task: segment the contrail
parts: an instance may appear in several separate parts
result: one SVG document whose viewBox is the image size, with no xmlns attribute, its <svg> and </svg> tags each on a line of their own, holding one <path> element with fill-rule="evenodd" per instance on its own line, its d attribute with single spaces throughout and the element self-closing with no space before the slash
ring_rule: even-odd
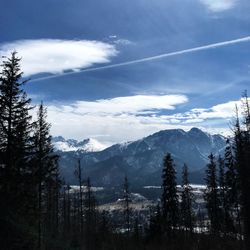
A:
<svg viewBox="0 0 250 250">
<path fill-rule="evenodd" d="M 43 77 L 32 80 L 32 82 L 38 81 L 55 78 L 67 75 L 71 75 L 80 73 L 84 72 L 88 72 L 101 70 L 115 68 L 129 65 L 141 63 L 160 59 L 174 56 L 179 55 L 205 50 L 226 46 L 239 43 L 248 42 L 250 41 L 250 36 L 248 36 L 242 38 L 215 43 L 197 47 L 178 51 L 167 53 L 162 54 L 154 56 L 138 59 L 124 62 L 120 63 L 103 66 L 97 67 L 92 68 L 82 69 L 78 71 L 64 73 L 45 77 Z"/>
</svg>

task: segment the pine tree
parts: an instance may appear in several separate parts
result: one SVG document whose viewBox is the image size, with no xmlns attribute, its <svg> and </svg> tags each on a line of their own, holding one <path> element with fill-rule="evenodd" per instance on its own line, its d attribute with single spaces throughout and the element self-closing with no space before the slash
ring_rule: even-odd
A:
<svg viewBox="0 0 250 250">
<path fill-rule="evenodd" d="M 131 225 L 130 221 L 131 213 L 130 204 L 131 202 L 129 189 L 129 185 L 128 181 L 127 176 L 125 176 L 124 181 L 124 187 L 123 192 L 124 192 L 123 196 L 124 202 L 124 213 L 126 229 L 128 236 L 130 233 Z"/>
<path fill-rule="evenodd" d="M 190 185 L 188 177 L 188 166 L 185 164 L 184 164 L 182 172 L 182 186 L 181 201 L 180 208 L 181 206 L 181 211 L 182 223 L 181 223 L 185 230 L 187 230 L 191 232 L 193 231 L 194 218 L 194 214 L 192 208 L 192 207 L 194 200 L 194 196 L 192 192 L 192 188 Z"/>
<path fill-rule="evenodd" d="M 236 105 L 236 120 L 234 128 L 235 151 L 237 168 L 238 168 L 240 184 L 241 196 L 241 203 L 244 226 L 244 238 L 246 249 L 249 249 L 250 245 L 250 217 L 249 213 L 250 209 L 250 200 L 249 196 L 250 184 L 250 170 L 249 166 L 250 158 L 250 110 L 249 99 L 246 92 L 242 96 L 243 121 L 243 125 L 241 126 L 238 114 L 238 109 Z"/>
<path fill-rule="evenodd" d="M 238 175 L 232 148 L 232 147 L 230 142 L 228 138 L 226 142 L 225 154 L 225 158 L 224 162 L 225 166 L 225 184 L 227 191 L 227 198 L 230 207 L 235 207 L 235 206 L 238 202 Z"/>
<path fill-rule="evenodd" d="M 150 214 L 149 227 L 149 231 L 148 233 L 150 238 L 154 240 L 155 239 L 160 240 L 162 232 L 162 216 L 160 204 L 158 203 L 156 207 L 157 208 L 151 209 Z"/>
<path fill-rule="evenodd" d="M 225 163 L 224 159 L 223 159 L 220 155 L 218 159 L 219 173 L 219 195 L 221 207 L 222 224 L 222 228 L 221 229 L 223 230 L 224 234 L 235 231 L 234 230 L 233 221 L 233 216 L 234 215 L 230 214 L 230 205 L 231 205 L 229 200 L 230 192 L 232 191 L 229 187 L 227 183 Z"/>
<path fill-rule="evenodd" d="M 44 195 L 47 199 L 47 206 L 55 202 L 51 197 L 55 198 L 53 191 L 58 192 L 57 188 L 59 184 L 58 169 L 58 156 L 54 152 L 51 140 L 50 131 L 50 124 L 46 122 L 47 116 L 47 111 L 41 102 L 41 104 L 39 107 L 37 116 L 38 116 L 37 120 L 34 125 L 34 135 L 33 139 L 34 143 L 33 162 L 34 168 L 34 174 L 36 179 L 35 184 L 37 184 L 36 190 L 37 190 L 38 221 L 38 249 L 41 249 L 42 231 L 42 223 L 44 218 L 42 218 L 43 210 L 42 204 L 44 203 L 42 199 Z M 48 222 L 51 224 L 52 219 Z M 53 227 L 50 224 L 49 228 Z"/>
<path fill-rule="evenodd" d="M 59 228 L 59 201 L 60 197 L 59 192 L 60 192 L 61 184 L 59 177 L 59 174 L 60 173 L 56 172 L 48 178 L 45 183 L 43 187 L 43 198 L 42 200 L 44 205 L 43 212 L 44 218 L 42 217 L 44 236 L 44 242 L 40 243 L 44 243 L 45 249 L 55 249 L 54 245 L 59 237 L 58 238 Z"/>
<path fill-rule="evenodd" d="M 97 221 L 96 204 L 96 200 L 92 190 L 91 185 L 90 178 L 87 178 L 86 189 L 84 203 L 84 211 L 86 227 L 86 232 L 85 237 L 86 241 L 87 249 L 94 249 L 95 244 L 96 244 L 95 240 L 95 236 L 97 227 Z"/>
<path fill-rule="evenodd" d="M 29 112 L 32 108 L 30 105 L 31 100 L 27 96 L 22 87 L 26 81 L 21 81 L 22 75 L 20 68 L 20 58 L 17 57 L 16 52 L 13 52 L 10 57 L 3 61 L 2 69 L 0 75 L 0 152 L 0 163 L 1 167 L 0 172 L 0 198 L 1 208 L 0 215 L 1 219 L 0 224 L 5 227 L 2 231 L 7 235 L 2 234 L 5 243 L 11 248 L 11 246 L 21 247 L 26 244 L 24 234 L 29 234 L 28 229 L 32 227 L 31 210 L 32 197 L 30 193 L 32 176 L 31 175 L 30 155 L 31 151 L 31 134 L 32 124 Z M 18 237 L 22 237 L 22 241 L 18 241 Z"/>
<path fill-rule="evenodd" d="M 162 196 L 161 203 L 162 201 L 162 211 L 164 223 L 164 226 L 168 233 L 172 231 L 178 224 L 178 207 L 179 205 L 178 200 L 177 189 L 176 176 L 176 172 L 174 166 L 173 160 L 170 153 L 167 153 L 167 154 L 164 159 L 162 174 L 162 182 L 163 180 L 162 187 L 163 191 Z"/>
<path fill-rule="evenodd" d="M 205 180 L 206 182 L 206 186 L 207 186 L 205 191 L 204 198 L 206 202 L 206 206 L 208 211 L 208 215 L 210 220 L 211 232 L 214 233 L 218 232 L 221 228 L 221 217 L 219 197 L 218 191 L 217 178 L 217 169 L 214 155 L 211 153 L 208 158 L 209 158 L 209 162 L 207 165 L 206 176 Z"/>
<path fill-rule="evenodd" d="M 80 229 L 80 233 L 83 233 L 83 180 L 82 171 L 81 162 L 79 158 L 77 161 L 77 167 L 75 171 L 75 175 L 76 175 L 79 187 L 79 215 Z"/>
<path fill-rule="evenodd" d="M 234 222 L 235 212 L 237 213 L 237 222 L 239 229 L 241 226 L 240 220 L 239 199 L 240 196 L 239 191 L 239 176 L 237 168 L 237 166 L 235 158 L 233 151 L 233 147 L 229 139 L 227 139 L 226 144 L 224 160 L 225 174 L 225 189 L 226 191 L 225 196 L 228 213 L 228 220 L 227 231 L 232 232 L 236 231 L 235 230 Z"/>
<path fill-rule="evenodd" d="M 16 52 L 13 52 L 10 58 L 4 61 L 0 79 L 0 126 L 1 136 L 0 143 L 1 153 L 2 175 L 5 180 L 2 184 L 6 189 L 7 192 L 16 187 L 17 188 L 20 183 L 22 176 L 28 172 L 27 165 L 29 159 L 30 147 L 30 134 L 32 126 L 31 117 L 28 112 L 31 108 L 30 104 L 30 100 L 22 88 L 25 82 L 20 82 L 23 73 L 20 70 L 20 58 L 16 57 Z M 20 187 L 16 191 L 20 191 Z M 9 196 L 11 200 L 11 195 L 9 195 Z"/>
<path fill-rule="evenodd" d="M 71 204 L 70 191 L 70 187 L 69 185 L 65 185 L 65 183 L 64 182 L 63 189 L 63 190 L 62 209 L 62 219 L 61 217 L 62 223 L 62 230 L 63 236 L 64 238 L 69 236 L 69 232 L 70 233 L 72 229 L 71 224 Z"/>
</svg>

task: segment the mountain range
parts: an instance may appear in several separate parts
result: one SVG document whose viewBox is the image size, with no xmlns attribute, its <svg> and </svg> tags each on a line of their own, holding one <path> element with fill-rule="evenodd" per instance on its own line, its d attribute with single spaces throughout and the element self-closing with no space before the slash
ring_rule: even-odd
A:
<svg viewBox="0 0 250 250">
<path fill-rule="evenodd" d="M 197 128 L 193 128 L 187 132 L 181 129 L 163 130 L 136 141 L 118 144 L 107 147 L 101 143 L 94 139 L 86 139 L 82 141 L 71 140 L 66 140 L 61 136 L 53 138 L 53 142 L 56 152 L 60 157 L 60 164 L 61 174 L 65 181 L 71 184 L 76 184 L 76 178 L 74 174 L 77 164 L 77 159 L 81 159 L 81 163 L 84 177 L 90 177 L 93 185 L 106 186 L 117 186 L 122 184 L 125 175 L 127 175 L 130 183 L 137 186 L 148 185 L 161 185 L 161 177 L 162 165 L 164 156 L 167 152 L 171 153 L 174 160 L 177 173 L 177 179 L 180 183 L 181 170 L 184 163 L 188 165 L 190 173 L 190 179 L 192 183 L 203 183 L 205 167 L 208 161 L 208 156 L 210 153 L 219 154 L 223 154 L 225 146 L 225 137 L 218 135 L 212 135 Z"/>
</svg>

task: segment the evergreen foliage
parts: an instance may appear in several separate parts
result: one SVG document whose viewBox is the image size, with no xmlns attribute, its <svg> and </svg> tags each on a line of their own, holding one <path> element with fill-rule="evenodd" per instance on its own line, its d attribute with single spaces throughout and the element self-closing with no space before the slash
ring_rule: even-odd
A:
<svg viewBox="0 0 250 250">
<path fill-rule="evenodd" d="M 249 194 L 250 186 L 250 170 L 249 166 L 250 160 L 250 110 L 249 99 L 246 92 L 242 96 L 243 122 L 241 125 L 238 113 L 238 109 L 236 106 L 236 119 L 234 129 L 234 135 L 235 151 L 236 163 L 239 175 L 239 185 L 241 193 L 240 197 L 244 227 L 244 241 L 247 250 L 250 246 L 250 213 L 249 215 L 250 207 L 250 198 Z"/>
<path fill-rule="evenodd" d="M 193 208 L 194 196 L 192 192 L 192 187 L 190 186 L 188 174 L 188 166 L 185 164 L 184 164 L 182 172 L 182 184 L 181 201 L 180 205 L 181 217 L 181 225 L 184 229 L 184 230 L 192 232 L 193 231 L 194 223 L 194 217 Z"/>
<path fill-rule="evenodd" d="M 218 233 L 221 228 L 221 215 L 220 202 L 218 189 L 217 178 L 217 168 L 214 155 L 212 153 L 207 157 L 209 158 L 209 162 L 207 166 L 206 173 L 205 182 L 206 180 L 206 190 L 204 195 L 204 199 L 205 199 L 208 212 L 208 216 L 210 221 L 211 232 L 214 233 Z"/>
<path fill-rule="evenodd" d="M 26 191 L 32 189 L 32 177 L 33 169 L 30 163 L 32 147 L 31 136 L 32 124 L 29 112 L 31 109 L 30 100 L 22 88 L 25 82 L 21 81 L 22 75 L 20 68 L 20 58 L 17 57 L 16 52 L 13 52 L 10 57 L 4 60 L 0 77 L 0 154 L 1 155 L 0 162 L 0 205 L 1 203 L 0 218 L 1 236 L 6 244 L 12 247 L 26 246 L 30 248 L 29 238 L 32 237 L 33 209 L 31 205 L 34 197 Z"/>
<path fill-rule="evenodd" d="M 173 160 L 170 153 L 167 153 L 167 154 L 164 159 L 163 165 L 162 176 L 162 191 L 163 189 L 161 203 L 162 201 L 162 213 L 164 224 L 164 226 L 168 233 L 178 226 L 178 214 L 179 216 L 178 211 L 179 203 L 178 199 L 177 190 L 176 173 Z"/>
<path fill-rule="evenodd" d="M 125 226 L 128 235 L 130 234 L 131 226 L 130 219 L 131 213 L 130 204 L 131 202 L 129 189 L 129 185 L 127 176 L 125 176 L 124 181 L 124 185 L 123 189 L 124 195 L 123 194 L 124 204 L 124 219 L 126 227 Z"/>
</svg>

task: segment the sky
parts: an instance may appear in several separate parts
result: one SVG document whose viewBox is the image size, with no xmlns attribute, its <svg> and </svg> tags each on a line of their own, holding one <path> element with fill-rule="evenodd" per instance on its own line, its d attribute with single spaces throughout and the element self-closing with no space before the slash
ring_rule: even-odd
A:
<svg viewBox="0 0 250 250">
<path fill-rule="evenodd" d="M 8 56 L 14 49 L 22 59 L 21 63 L 24 79 L 31 79 L 24 87 L 35 105 L 42 101 L 48 107 L 48 121 L 52 124 L 51 131 L 53 136 L 59 135 L 80 140 L 87 138 L 94 138 L 107 145 L 119 142 L 136 140 L 160 130 L 178 128 L 188 130 L 192 127 L 198 127 L 212 133 L 228 134 L 236 103 L 240 106 L 240 96 L 244 90 L 249 90 L 250 83 L 250 0 L 135 0 L 131 1 L 125 0 L 45 0 L 41 1 L 27 0 L 0 0 L 1 11 L 0 20 L 0 56 Z"/>
</svg>

